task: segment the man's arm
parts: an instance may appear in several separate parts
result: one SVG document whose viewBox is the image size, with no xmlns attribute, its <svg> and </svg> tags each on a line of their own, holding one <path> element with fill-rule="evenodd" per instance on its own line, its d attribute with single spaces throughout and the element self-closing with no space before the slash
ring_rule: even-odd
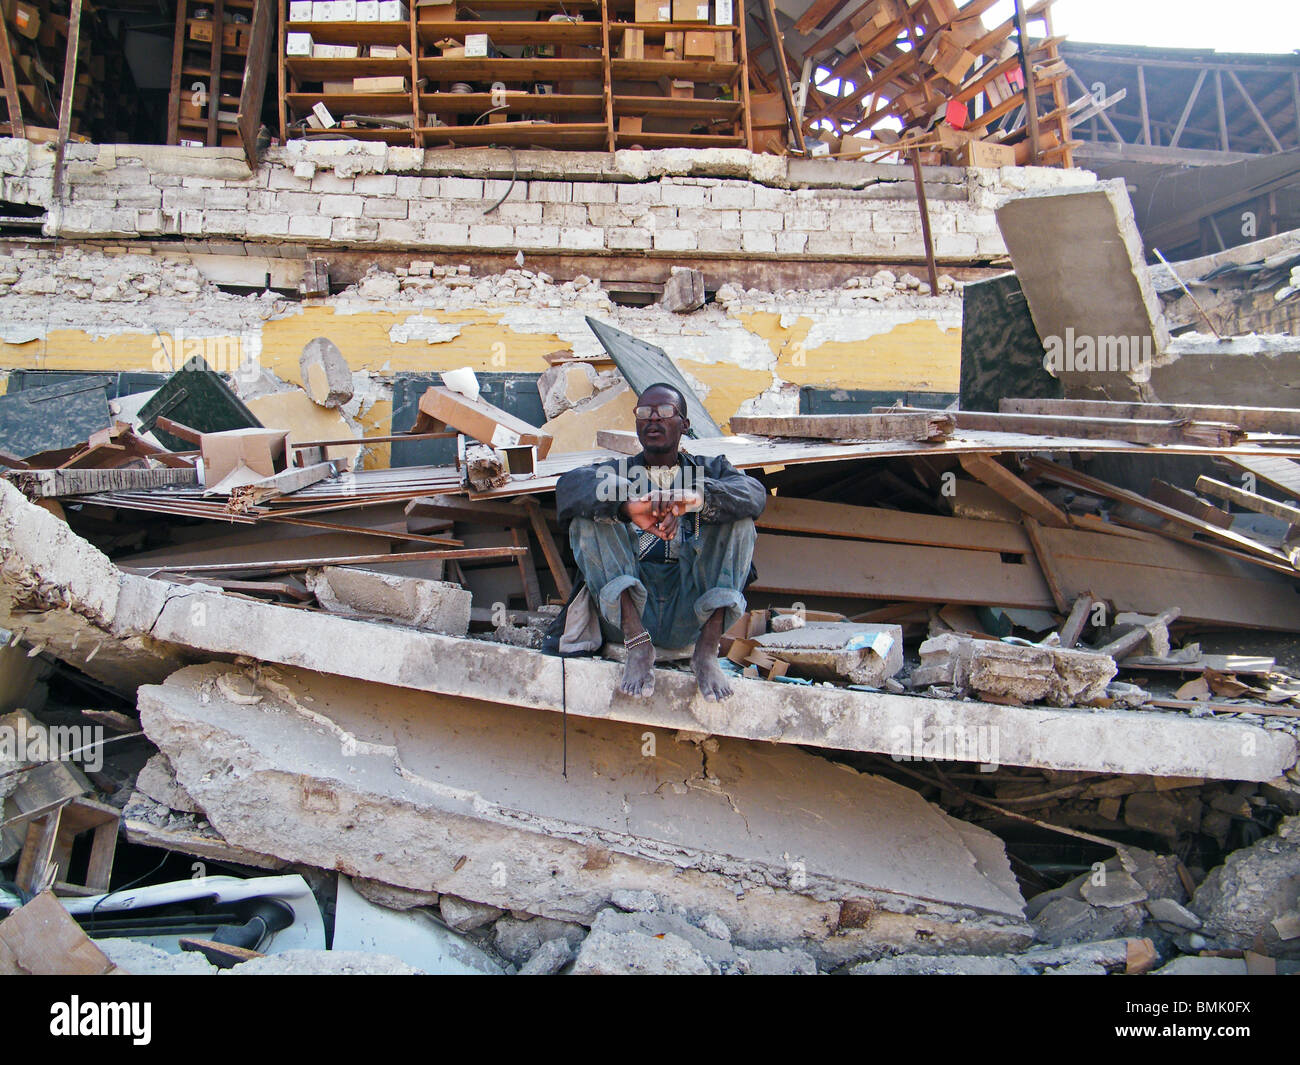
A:
<svg viewBox="0 0 1300 1065">
<path fill-rule="evenodd" d="M 578 517 L 610 522 L 619 521 L 619 505 L 629 499 L 632 486 L 615 463 L 602 463 L 568 471 L 560 476 L 556 484 L 557 518 L 562 526 Z"/>
<path fill-rule="evenodd" d="M 757 518 L 764 510 L 767 497 L 766 489 L 758 481 L 735 468 L 725 457 L 720 456 L 706 463 L 702 483 L 704 505 L 700 513 L 701 522 L 709 524 L 725 524 L 744 518 Z"/>
</svg>

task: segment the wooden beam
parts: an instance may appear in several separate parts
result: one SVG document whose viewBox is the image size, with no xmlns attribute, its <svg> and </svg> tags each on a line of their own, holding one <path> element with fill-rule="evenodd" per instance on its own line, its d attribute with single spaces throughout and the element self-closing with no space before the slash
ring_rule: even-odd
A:
<svg viewBox="0 0 1300 1065">
<path fill-rule="evenodd" d="M 794 31 L 802 36 L 808 36 L 839 8 L 843 5 L 844 0 L 815 0 L 794 24 Z"/>
<path fill-rule="evenodd" d="M 360 555 L 260 562 L 234 561 L 225 563 L 196 565 L 122 566 L 125 571 L 147 574 L 164 573 L 282 572 L 329 566 L 370 565 L 435 560 L 448 560 L 452 561 L 499 558 L 512 559 L 528 549 L 512 545 L 508 546 Z"/>
<path fill-rule="evenodd" d="M 0 16 L 0 71 L 3 75 L 5 96 L 8 108 L 11 136 L 18 139 L 26 138 L 26 133 L 22 110 L 21 96 L 18 89 L 8 26 L 6 20 Z"/>
<path fill-rule="evenodd" d="M 735 416 L 729 421 L 733 433 L 767 436 L 837 440 L 937 440 L 952 436 L 953 417 L 945 412 L 910 412 L 833 415 L 755 416 Z"/>
<path fill-rule="evenodd" d="M 1064 590 L 1059 569 L 1053 556 L 1042 536 L 1042 526 L 1030 517 L 1025 517 L 1024 526 L 1040 568 L 1059 612 L 1064 613 L 1070 608 L 1070 601 Z"/>
<path fill-rule="evenodd" d="M 1266 135 L 1276 152 L 1280 152 L 1284 150 L 1281 144 L 1266 121 L 1234 70 L 1229 69 L 1228 74 L 1234 85 L 1245 101 L 1249 110 Z"/>
<path fill-rule="evenodd" d="M 793 97 L 783 41 L 778 22 L 774 0 L 763 0 L 769 35 L 776 62 L 776 71 L 775 75 L 779 82 L 785 106 L 788 122 L 793 133 L 795 148 L 800 154 L 804 154 L 806 150 L 800 118 Z"/>
<path fill-rule="evenodd" d="M 1213 447 L 1231 447 L 1245 434 L 1237 425 L 1212 422 L 1189 422 L 1181 419 L 1166 421 L 1150 421 L 1113 418 L 1069 417 L 1049 415 L 959 411 L 953 414 L 958 429 L 981 431 L 1022 433 L 1080 439 L 1120 440 L 1141 444 L 1197 444 Z"/>
<path fill-rule="evenodd" d="M 1024 80 L 1024 94 L 1026 106 L 1026 120 L 1030 150 L 1029 165 L 1036 165 L 1039 160 L 1039 133 L 1035 81 L 1032 66 L 1029 61 L 1026 47 L 1027 29 L 1022 0 L 1014 0 L 1015 16 L 1017 31 L 1017 49 Z"/>
<path fill-rule="evenodd" d="M 1214 69 L 1216 105 L 1219 129 L 1221 151 L 1230 151 L 1222 82 L 1221 69 Z"/>
<path fill-rule="evenodd" d="M 924 185 L 919 150 L 914 149 L 908 153 L 913 171 L 914 183 L 919 210 L 931 297 L 939 297 L 938 278 L 927 200 Z"/>
<path fill-rule="evenodd" d="M 1084 628 L 1087 623 L 1093 609 L 1095 601 L 1091 595 L 1082 595 L 1075 599 L 1068 616 L 1059 633 L 1060 646 L 1065 649 L 1070 649 L 1076 646 Z"/>
<path fill-rule="evenodd" d="M 1193 107 L 1208 73 L 1203 67 L 1199 72 L 1193 88 L 1172 135 L 1169 148 L 1176 148 L 1192 111 Z"/>
<path fill-rule="evenodd" d="M 1100 110 L 1095 114 L 1107 128 L 1118 143 L 1122 145 L 1127 143 L 1105 110 Z M 1083 91 L 1091 96 L 1092 91 L 1079 77 L 1072 69 L 1069 75 Z"/>
<path fill-rule="evenodd" d="M 1234 465 L 1292 498 L 1300 499 L 1300 463 L 1288 458 L 1278 457 L 1244 457 L 1232 455 L 1225 457 Z"/>
<path fill-rule="evenodd" d="M 1153 477 L 1148 495 L 1155 502 L 1221 528 L 1231 528 L 1233 519 L 1229 513 L 1202 500 L 1194 493 Z"/>
<path fill-rule="evenodd" d="M 63 163 L 66 147 L 71 131 L 72 102 L 75 88 L 83 0 L 72 0 L 65 54 L 58 124 L 58 134 L 52 178 L 52 191 L 55 202 L 62 202 L 62 181 Z"/>
<path fill-rule="evenodd" d="M 1151 127 L 1144 69 L 1143 64 L 1138 64 L 1136 69 L 1139 93 L 1139 111 L 1143 129 L 1143 143 L 1148 145 L 1152 144 Z"/>
<path fill-rule="evenodd" d="M 1070 528 L 1070 523 L 1066 514 L 1017 476 L 987 455 L 963 454 L 958 457 L 964 470 L 1041 524 L 1056 528 Z"/>
<path fill-rule="evenodd" d="M 1003 398 L 999 403 L 1000 412 L 1035 415 L 1052 415 L 1069 418 L 1084 417 L 1162 421 L 1177 420 L 1219 422 L 1235 425 L 1249 433 L 1269 433 L 1300 436 L 1300 409 L 1194 404 L 1172 404 L 1095 400 Z"/>
<path fill-rule="evenodd" d="M 563 561 L 563 557 L 552 535 L 549 524 L 538 502 L 533 497 L 525 497 L 520 501 L 527 510 L 533 533 L 539 542 L 559 595 L 567 602 L 572 592 L 572 582 Z"/>
<path fill-rule="evenodd" d="M 236 125 L 250 169 L 255 173 L 258 167 L 257 136 L 261 127 L 263 102 L 278 20 L 272 6 L 277 0 L 256 0 L 249 32 L 249 44 L 240 94 Z M 220 104 L 217 98 L 213 106 Z"/>
<path fill-rule="evenodd" d="M 1197 478 L 1196 486 L 1198 491 L 1235 504 L 1249 511 L 1278 518 L 1293 525 L 1300 525 L 1300 509 L 1290 506 L 1244 490 L 1203 475 Z"/>
</svg>

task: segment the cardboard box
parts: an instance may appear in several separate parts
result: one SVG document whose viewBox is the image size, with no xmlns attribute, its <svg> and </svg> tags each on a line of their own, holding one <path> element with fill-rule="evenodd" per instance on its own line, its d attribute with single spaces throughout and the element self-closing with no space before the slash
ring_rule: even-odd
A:
<svg viewBox="0 0 1300 1065">
<path fill-rule="evenodd" d="M 502 111 L 494 111 L 488 115 L 488 124 L 505 124 L 508 120 L 508 116 L 506 112 Z"/>
<path fill-rule="evenodd" d="M 356 21 L 361 22 L 376 22 L 380 21 L 379 11 L 380 7 L 379 0 L 358 0 L 356 7 Z"/>
<path fill-rule="evenodd" d="M 182 95 L 179 108 L 179 114 L 181 119 L 186 120 L 204 120 L 204 108 L 198 104 L 193 102 L 189 97 Z"/>
<path fill-rule="evenodd" d="M 876 1 L 850 17 L 850 24 L 855 32 L 855 39 L 860 43 L 868 42 L 903 15 L 901 0 L 874 0 Z"/>
<path fill-rule="evenodd" d="M 314 43 L 310 33 L 300 32 L 289 32 L 286 36 L 286 56 L 300 56 L 309 57 L 313 55 Z"/>
<path fill-rule="evenodd" d="M 325 22 L 334 21 L 334 12 L 335 6 L 332 0 L 317 0 L 313 4 L 313 10 L 312 21 L 317 22 Z"/>
<path fill-rule="evenodd" d="M 342 22 L 357 22 L 357 5 L 356 0 L 334 0 L 334 20 Z"/>
<path fill-rule="evenodd" d="M 670 98 L 675 99 L 695 99 L 695 83 L 691 81 L 677 80 L 675 79 L 671 82 L 669 94 Z"/>
<path fill-rule="evenodd" d="M 618 117 L 617 130 L 618 134 L 629 134 L 633 135 L 640 134 L 643 128 L 643 118 L 640 116 L 623 115 Z"/>
<path fill-rule="evenodd" d="M 228 49 L 246 49 L 249 44 L 251 26 L 244 24 L 228 24 L 223 27 L 223 46 Z"/>
<path fill-rule="evenodd" d="M 488 34 L 476 33 L 465 35 L 464 45 L 466 58 L 486 58 L 492 53 L 493 49 L 492 43 Z"/>
<path fill-rule="evenodd" d="M 466 58 L 466 48 L 462 45 L 443 46 L 440 50 L 440 56 L 444 58 Z"/>
<path fill-rule="evenodd" d="M 331 113 L 322 101 L 314 104 L 311 110 L 311 116 L 315 118 L 320 124 L 320 128 L 328 129 L 333 127 L 338 124 Z"/>
<path fill-rule="evenodd" d="M 872 138 L 849 135 L 843 135 L 836 144 L 834 154 L 844 156 L 851 156 L 866 152 L 879 151 L 882 146 Z"/>
<path fill-rule="evenodd" d="M 409 21 L 409 10 L 406 5 L 398 0 L 380 0 L 379 9 L 379 22 L 404 22 Z"/>
<path fill-rule="evenodd" d="M 287 430 L 250 428 L 200 435 L 200 448 L 203 465 L 204 483 L 209 492 L 227 492 L 232 488 L 266 478 L 285 471 L 289 464 L 289 434 Z"/>
<path fill-rule="evenodd" d="M 402 45 L 371 45 L 369 51 L 370 58 L 383 59 L 410 59 L 409 49 Z"/>
<path fill-rule="evenodd" d="M 750 120 L 753 128 L 785 128 L 787 124 L 787 116 L 783 96 L 779 93 L 750 93 Z"/>
<path fill-rule="evenodd" d="M 1014 147 L 980 140 L 969 140 L 955 150 L 956 165 L 969 167 L 994 168 L 1004 166 L 1015 165 L 1016 151 Z"/>
<path fill-rule="evenodd" d="M 709 22 L 709 5 L 708 0 L 672 0 L 672 22 Z"/>
<path fill-rule="evenodd" d="M 663 45 L 647 43 L 644 48 L 644 59 L 648 61 L 663 61 L 665 57 Z"/>
<path fill-rule="evenodd" d="M 698 60 L 711 61 L 715 58 L 716 50 L 715 39 L 724 35 L 716 34 L 710 31 L 688 31 L 683 34 L 684 40 L 683 57 L 688 60 Z"/>
<path fill-rule="evenodd" d="M 370 76 L 368 77 L 354 77 L 352 81 L 352 90 L 357 93 L 409 93 L 409 80 L 403 76 Z"/>
<path fill-rule="evenodd" d="M 620 58 L 632 60 L 643 60 L 645 56 L 645 31 L 641 29 L 629 28 L 623 31 L 620 53 Z"/>
<path fill-rule="evenodd" d="M 291 0 L 289 7 L 289 22 L 313 22 L 313 11 L 314 5 L 312 0 Z"/>
<path fill-rule="evenodd" d="M 714 5 L 714 25 L 734 25 L 734 18 L 732 0 L 715 0 Z"/>
<path fill-rule="evenodd" d="M 1022 166 L 1031 165 L 1032 161 L 1030 155 L 1030 143 L 1027 137 L 1013 147 L 1015 165 Z M 1060 145 L 1060 139 L 1055 131 L 1046 130 L 1040 132 L 1038 142 L 1038 150 L 1040 155 Z"/>
<path fill-rule="evenodd" d="M 211 21 L 201 20 L 190 22 L 189 31 L 189 37 L 193 40 L 205 42 L 211 42 L 214 38 L 214 26 Z"/>
<path fill-rule="evenodd" d="M 673 21 L 672 14 L 672 0 L 635 0 L 635 22 L 640 23 L 667 22 Z"/>
<path fill-rule="evenodd" d="M 353 86 L 353 79 L 343 79 L 339 80 L 326 80 L 322 82 L 322 92 L 326 95 L 345 95 L 350 94 L 354 91 Z"/>
<path fill-rule="evenodd" d="M 715 45 L 715 61 L 722 63 L 730 63 L 735 62 L 734 43 L 733 33 L 714 33 Z"/>
<path fill-rule="evenodd" d="M 431 22 L 438 23 L 456 21 L 456 5 L 452 3 L 447 3 L 440 0 L 421 0 L 417 7 L 417 18 L 419 22 Z"/>
<path fill-rule="evenodd" d="M 685 35 L 684 31 L 669 31 L 664 33 L 664 59 L 669 60 L 679 60 L 683 58 Z"/>
<path fill-rule="evenodd" d="M 443 427 L 453 429 L 494 447 L 536 446 L 538 458 L 545 458 L 552 443 L 552 436 L 481 399 L 472 401 L 446 387 L 434 386 L 427 389 L 419 402 L 419 414 L 411 431 L 415 433 L 438 431 Z"/>
<path fill-rule="evenodd" d="M 29 39 L 35 40 L 39 35 L 41 27 L 41 15 L 40 10 L 30 3 L 20 3 L 14 4 L 11 20 L 18 33 Z"/>
</svg>

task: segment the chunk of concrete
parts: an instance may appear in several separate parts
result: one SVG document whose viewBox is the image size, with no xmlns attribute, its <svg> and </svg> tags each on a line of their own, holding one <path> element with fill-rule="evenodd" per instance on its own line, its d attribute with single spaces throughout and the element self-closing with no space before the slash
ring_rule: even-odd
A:
<svg viewBox="0 0 1300 1065">
<path fill-rule="evenodd" d="M 569 452 L 589 450 L 595 447 L 596 433 L 602 429 L 627 429 L 634 424 L 634 409 L 636 405 L 636 395 L 627 385 L 599 391 L 589 399 L 566 410 L 548 421 L 541 429 L 552 437 L 550 457 Z"/>
<path fill-rule="evenodd" d="M 939 956 L 908 954 L 860 963 L 849 970 L 851 975 L 969 975 L 983 976 L 1021 975 L 1023 971 L 1012 958 L 997 956 Z"/>
<path fill-rule="evenodd" d="M 756 645 L 770 655 L 795 667 L 801 672 L 818 679 L 847 680 L 851 683 L 878 687 L 901 669 L 904 661 L 902 630 L 899 625 L 870 625 L 832 622 L 816 622 L 755 637 Z"/>
<path fill-rule="evenodd" d="M 214 975 L 220 970 L 198 952 L 190 951 L 171 953 L 144 942 L 126 938 L 97 939 L 94 944 L 119 968 L 134 975 L 146 976 L 195 975 Z"/>
<path fill-rule="evenodd" d="M 305 390 L 314 402 L 322 406 L 338 407 L 351 400 L 354 393 L 350 367 L 338 347 L 327 338 L 319 337 L 310 341 L 304 348 L 299 361 L 301 381 Z"/>
<path fill-rule="evenodd" d="M 420 891 L 398 887 L 378 881 L 359 877 L 351 878 L 351 887 L 364 898 L 370 902 L 389 909 L 401 911 L 440 905 L 441 897 L 438 892 Z"/>
<path fill-rule="evenodd" d="M 1247 962 L 1242 958 L 1205 957 L 1188 955 L 1178 957 L 1158 969 L 1153 970 L 1152 975 L 1180 976 L 1185 975 L 1248 975 Z"/>
<path fill-rule="evenodd" d="M 1165 898 L 1149 899 L 1146 903 L 1147 910 L 1158 923 L 1180 930 L 1196 931 L 1202 927 L 1202 920 L 1185 907 L 1171 899 Z"/>
<path fill-rule="evenodd" d="M 573 956 L 573 949 L 568 940 L 560 937 L 543 943 L 524 965 L 520 967 L 518 975 L 550 975 L 559 971 Z"/>
<path fill-rule="evenodd" d="M 498 920 L 493 928 L 495 948 L 501 956 L 521 966 L 542 948 L 543 944 L 553 939 L 562 939 L 575 948 L 582 942 L 586 934 L 585 928 L 579 924 L 538 917 L 522 920 L 510 915 Z"/>
<path fill-rule="evenodd" d="M 701 271 L 690 268 L 673 266 L 670 275 L 665 283 L 660 301 L 661 308 L 675 313 L 686 314 L 703 307 L 706 299 L 704 277 Z"/>
<path fill-rule="evenodd" d="M 912 675 L 913 686 L 942 685 L 998 699 L 1011 699 L 1027 703 L 1042 701 L 1058 706 L 1069 706 L 1102 698 L 1111 679 L 1117 672 L 1116 664 L 1110 657 L 1089 652 L 977 639 L 956 633 L 943 633 L 924 641 L 919 650 L 921 662 Z"/>
<path fill-rule="evenodd" d="M 836 962 L 914 943 L 919 932 L 936 951 L 1005 952 L 1031 940 L 1019 893 L 1000 840 L 983 830 L 955 820 L 905 787 L 829 763 L 790 746 L 720 739 L 712 753 L 660 734 L 654 757 L 642 757 L 644 726 L 574 719 L 567 723 L 568 780 L 556 771 L 566 732 L 559 716 L 262 665 L 256 672 L 259 703 L 231 699 L 217 678 L 249 675 L 228 664 L 189 667 L 138 693 L 142 724 L 223 838 L 248 850 L 424 891 L 437 891 L 571 923 L 590 924 L 618 889 L 648 890 L 693 912 L 717 914 L 746 947 L 797 946 Z M 850 903 L 861 920 L 841 919 Z M 556 934 L 539 935 L 533 949 Z"/>
<path fill-rule="evenodd" d="M 505 912 L 497 907 L 471 901 L 452 895 L 443 895 L 440 904 L 440 910 L 443 920 L 452 930 L 462 933 L 472 931 L 495 920 Z"/>
<path fill-rule="evenodd" d="M 306 583 L 325 609 L 335 612 L 394 621 L 429 631 L 461 636 L 468 632 L 472 594 L 457 584 L 348 567 L 325 567 L 307 571 Z"/>
<path fill-rule="evenodd" d="M 1123 179 L 1112 179 L 1084 188 L 1031 193 L 1007 201 L 995 214 L 1037 331 L 1049 355 L 1060 355 L 1060 364 L 1048 366 L 1062 380 L 1067 396 L 1105 395 L 1112 399 L 1143 399 L 1153 362 L 1166 352 L 1170 339 L 1146 262 L 1141 238 Z M 1119 360 L 1118 341 L 1123 341 L 1125 360 Z M 1089 352 L 1090 363 L 1078 361 Z"/>
<path fill-rule="evenodd" d="M 1300 958 L 1300 938 L 1283 939 L 1273 921 L 1300 909 L 1300 817 L 1293 816 L 1282 819 L 1275 833 L 1229 855 L 1223 864 L 1210 871 L 1193 896 L 1189 907 L 1203 922 L 1202 934 L 1227 947 L 1253 949 L 1272 957 L 1293 959 Z"/>
<path fill-rule="evenodd" d="M 303 950 L 287 951 L 250 960 L 220 972 L 224 976 L 338 975 L 343 976 L 372 975 L 381 976 L 424 975 L 424 971 L 394 956 L 354 950 Z"/>
<path fill-rule="evenodd" d="M 556 418 L 565 411 L 591 397 L 598 389 L 598 373 L 589 363 L 557 363 L 542 373 L 538 380 L 538 388 L 545 414 L 548 419 Z"/>
<path fill-rule="evenodd" d="M 157 753 L 150 757 L 138 774 L 135 785 L 138 791 L 172 810 L 198 814 L 202 814 L 202 810 L 176 781 L 174 772 L 163 754 Z"/>
<path fill-rule="evenodd" d="M 1121 870 L 1107 870 L 1103 877 L 1088 877 L 1079 888 L 1084 899 L 1091 905 L 1109 909 L 1147 900 L 1148 896 L 1146 890 L 1128 872 Z"/>
<path fill-rule="evenodd" d="M 1146 792 L 1132 795 L 1125 800 L 1124 821 L 1129 827 L 1145 831 L 1162 838 L 1172 844 L 1176 843 L 1180 835 L 1195 831 L 1200 827 L 1202 803 L 1193 795 L 1165 792 Z"/>
</svg>

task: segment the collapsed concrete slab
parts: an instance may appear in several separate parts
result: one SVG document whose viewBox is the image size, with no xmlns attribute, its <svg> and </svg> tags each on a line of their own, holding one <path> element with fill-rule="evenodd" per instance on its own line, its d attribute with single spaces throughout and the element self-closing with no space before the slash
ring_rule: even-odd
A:
<svg viewBox="0 0 1300 1065">
<path fill-rule="evenodd" d="M 651 891 L 696 915 L 716 913 L 739 944 L 753 949 L 803 944 L 831 964 L 900 948 L 1002 952 L 1030 942 L 1020 897 L 1000 841 L 990 833 L 951 818 L 905 787 L 838 766 L 787 746 L 736 741 L 701 746 L 634 725 L 580 720 L 562 719 L 470 700 L 443 698 L 303 671 L 262 668 L 254 674 L 260 701 L 232 700 L 227 692 L 246 686 L 248 675 L 226 664 L 189 667 L 138 693 L 142 723 L 218 831 L 236 847 L 417 890 L 444 892 L 508 910 L 523 910 L 562 921 L 590 924 L 618 889 Z"/>
<path fill-rule="evenodd" d="M 911 675 L 914 686 L 940 685 L 952 687 L 961 692 L 973 691 L 987 697 L 1033 702 L 1042 701 L 1058 706 L 1069 706 L 1102 698 L 1117 669 L 1114 660 L 1105 655 L 1056 647 L 1030 646 L 978 639 L 954 633 L 943 633 L 924 642 L 919 649 L 921 664 Z"/>
<path fill-rule="evenodd" d="M 608 720 L 757 740 L 926 758 L 920 742 L 934 736 L 997 736 L 999 764 L 1112 773 L 1260 781 L 1272 780 L 1296 764 L 1299 748 L 1293 735 L 1255 719 L 1193 718 L 1181 712 L 1023 708 L 983 703 L 734 679 L 735 697 L 722 703 L 705 702 L 689 674 L 666 670 L 656 675 L 656 697 L 645 701 L 616 694 L 621 666 L 594 659 L 563 660 L 499 643 L 462 639 L 236 598 L 202 586 L 185 586 L 123 573 L 55 516 L 30 504 L 8 483 L 0 480 L 0 530 L 6 550 L 0 582 L 0 625 L 25 631 L 28 639 L 122 691 L 160 680 L 186 661 L 236 655 L 411 689 Z"/>
<path fill-rule="evenodd" d="M 904 663 L 902 628 L 896 625 L 861 625 L 842 623 L 813 623 L 754 637 L 758 647 L 775 658 L 795 666 L 804 674 L 824 679 L 845 679 L 859 685 L 878 686 L 901 669 Z"/>
</svg>

